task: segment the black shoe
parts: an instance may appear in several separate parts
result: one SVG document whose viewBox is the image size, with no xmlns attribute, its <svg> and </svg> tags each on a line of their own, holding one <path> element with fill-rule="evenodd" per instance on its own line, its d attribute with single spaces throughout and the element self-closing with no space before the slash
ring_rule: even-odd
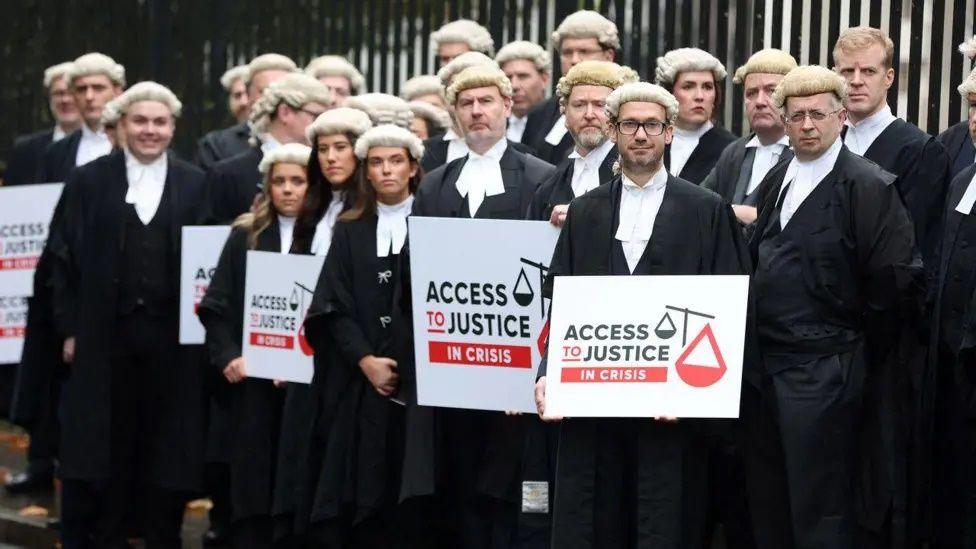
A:
<svg viewBox="0 0 976 549">
<path fill-rule="evenodd" d="M 5 489 L 9 494 L 16 495 L 32 493 L 36 493 L 53 492 L 54 488 L 53 481 L 53 475 L 49 474 L 33 474 L 25 472 L 13 475 L 5 485 Z"/>
<path fill-rule="evenodd" d="M 207 531 L 202 538 L 202 543 L 204 547 L 218 547 L 225 546 L 230 544 L 230 538 L 229 534 L 225 529 L 219 528 L 215 528 Z"/>
</svg>

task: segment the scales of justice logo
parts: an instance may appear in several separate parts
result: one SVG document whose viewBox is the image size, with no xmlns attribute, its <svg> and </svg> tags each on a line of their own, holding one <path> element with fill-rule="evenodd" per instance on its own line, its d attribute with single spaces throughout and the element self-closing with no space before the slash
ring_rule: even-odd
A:
<svg viewBox="0 0 976 549">
<path fill-rule="evenodd" d="M 520 256 L 521 267 L 512 291 L 513 298 L 520 306 L 527 307 L 534 301 L 536 291 L 533 287 L 526 272 L 526 267 L 536 270 L 538 288 L 540 292 L 550 267 L 539 262 Z M 548 339 L 550 325 L 547 317 L 546 298 L 540 297 L 539 302 L 540 317 L 546 320 L 535 343 L 540 354 L 544 354 Z"/>
<path fill-rule="evenodd" d="M 305 336 L 305 326 L 304 322 L 306 313 L 301 313 L 301 311 L 306 311 L 306 299 L 310 299 L 314 294 L 314 289 L 309 288 L 298 281 L 293 281 L 293 290 L 288 302 L 289 309 L 294 313 L 303 315 L 297 331 L 296 336 L 300 349 L 305 356 L 313 356 L 314 350 L 308 342 Z"/>
</svg>

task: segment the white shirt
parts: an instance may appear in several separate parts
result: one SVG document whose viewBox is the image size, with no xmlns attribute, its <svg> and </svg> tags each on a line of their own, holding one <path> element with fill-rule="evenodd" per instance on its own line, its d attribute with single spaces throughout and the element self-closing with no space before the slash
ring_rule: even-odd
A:
<svg viewBox="0 0 976 549">
<path fill-rule="evenodd" d="M 571 184 L 573 190 L 574 196 L 578 197 L 595 188 L 600 185 L 599 174 L 599 169 L 614 145 L 610 140 L 606 140 L 605 142 L 595 149 L 589 152 L 586 156 L 581 156 L 575 148 L 568 158 L 574 159 L 574 163 L 573 174 Z"/>
<path fill-rule="evenodd" d="M 807 162 L 801 161 L 794 157 L 789 164 L 784 181 L 790 185 L 781 207 L 780 218 L 781 229 L 785 229 L 789 221 L 802 203 L 817 186 L 832 170 L 843 145 L 838 138 L 819 158 Z M 782 195 L 782 187 L 779 194 Z"/>
<path fill-rule="evenodd" d="M 507 139 L 501 139 L 483 155 L 470 151 L 459 175 L 456 184 L 457 191 L 463 197 L 467 196 L 470 217 L 474 218 L 485 197 L 503 194 L 505 190 L 499 162 L 507 147 Z"/>
<path fill-rule="evenodd" d="M 618 228 L 614 237 L 621 242 L 630 273 L 634 271 L 642 256 L 651 237 L 655 220 L 663 201 L 668 175 L 662 166 L 643 187 L 638 186 L 626 174 L 622 174 L 622 186 Z"/>
<path fill-rule="evenodd" d="M 789 147 L 789 142 L 788 137 L 784 135 L 776 142 L 769 145 L 762 145 L 757 135 L 755 136 L 746 144 L 746 148 L 755 148 L 756 150 L 753 159 L 752 170 L 750 180 L 745 194 L 749 195 L 755 190 L 772 167 L 776 165 L 780 159 L 784 150 Z"/>
<path fill-rule="evenodd" d="M 260 136 L 260 148 L 263 155 L 266 155 L 280 146 L 280 142 L 279 142 L 269 133 Z"/>
<path fill-rule="evenodd" d="M 972 213 L 974 204 L 976 204 L 976 175 L 970 181 L 959 202 L 955 208 L 956 211 L 964 215 L 969 215 Z"/>
<path fill-rule="evenodd" d="M 54 128 L 52 138 L 52 142 L 57 142 L 64 138 L 67 134 L 58 124 Z"/>
<path fill-rule="evenodd" d="M 675 176 L 679 176 L 686 163 L 698 145 L 701 137 L 714 127 L 711 121 L 707 121 L 695 130 L 686 130 L 676 127 L 673 129 L 673 138 L 670 147 L 670 173 Z"/>
<path fill-rule="evenodd" d="M 345 195 L 344 191 L 332 191 L 332 195 L 330 203 L 321 219 L 317 224 L 311 247 L 311 251 L 314 255 L 327 256 L 331 244 L 331 240 L 335 223 L 343 208 Z"/>
<path fill-rule="evenodd" d="M 126 172 L 128 186 L 125 198 L 126 203 L 133 204 L 140 221 L 145 225 L 149 224 L 158 209 L 164 191 L 168 168 L 167 156 L 165 152 L 148 164 L 142 163 L 126 149 L 124 149 Z"/>
<path fill-rule="evenodd" d="M 566 119 L 565 115 L 561 115 L 556 121 L 544 139 L 546 143 L 555 146 L 559 144 L 568 131 L 566 124 Z"/>
<path fill-rule="evenodd" d="M 449 128 L 441 139 L 448 142 L 448 147 L 447 152 L 446 163 L 450 162 L 456 159 L 461 158 L 468 154 L 469 149 L 464 139 L 454 132 L 454 130 Z"/>
<path fill-rule="evenodd" d="M 112 149 L 112 144 L 102 128 L 98 132 L 94 132 L 85 124 L 81 125 L 82 132 L 75 160 L 75 166 L 81 166 L 97 158 L 110 153 Z"/>
<path fill-rule="evenodd" d="M 280 249 L 280 253 L 284 254 L 288 254 L 292 245 L 294 228 L 297 218 L 284 216 L 279 214 L 277 216 L 279 224 Z"/>
<path fill-rule="evenodd" d="M 893 114 L 889 106 L 885 105 L 882 109 L 857 123 L 856 125 L 848 118 L 845 123 L 847 130 L 844 139 L 844 143 L 850 151 L 862 157 L 874 141 L 896 118 Z"/>
<path fill-rule="evenodd" d="M 410 213 L 414 199 L 412 194 L 407 199 L 397 205 L 387 205 L 377 201 L 377 220 L 376 239 L 377 257 L 384 257 L 399 254 L 405 242 L 407 234 L 407 217 Z"/>
<path fill-rule="evenodd" d="M 508 139 L 517 142 L 521 142 L 527 122 L 527 116 L 523 117 L 519 117 L 513 114 L 508 117 L 508 124 L 506 134 Z"/>
</svg>

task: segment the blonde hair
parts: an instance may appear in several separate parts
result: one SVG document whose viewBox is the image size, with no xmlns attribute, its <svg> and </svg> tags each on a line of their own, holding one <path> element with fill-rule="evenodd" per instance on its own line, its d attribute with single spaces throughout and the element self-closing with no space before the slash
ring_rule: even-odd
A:
<svg viewBox="0 0 976 549">
<path fill-rule="evenodd" d="M 852 52 L 863 49 L 875 44 L 882 46 L 884 54 L 883 64 L 886 69 L 893 67 L 894 46 L 892 40 L 882 30 L 866 26 L 849 27 L 841 32 L 835 44 L 832 55 L 836 67 L 838 54 L 844 52 Z"/>
</svg>

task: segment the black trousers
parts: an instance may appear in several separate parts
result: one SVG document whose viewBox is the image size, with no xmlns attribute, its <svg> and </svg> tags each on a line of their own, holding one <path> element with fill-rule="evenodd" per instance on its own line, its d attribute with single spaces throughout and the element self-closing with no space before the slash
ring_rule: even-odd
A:
<svg viewBox="0 0 976 549">
<path fill-rule="evenodd" d="M 55 469 L 60 437 L 60 426 L 58 416 L 62 380 L 60 375 L 54 375 L 48 388 L 49 394 L 45 400 L 46 404 L 40 412 L 37 422 L 29 429 L 30 441 L 27 453 L 28 463 L 27 472 L 33 475 L 52 475 Z"/>
<path fill-rule="evenodd" d="M 190 494 L 169 490 L 159 485 L 153 477 L 154 466 L 158 464 L 162 447 L 180 442 L 161 440 L 160 427 L 167 399 L 172 398 L 163 387 L 175 353 L 176 342 L 170 339 L 172 319 L 154 317 L 139 310 L 116 320 L 111 358 L 111 470 L 107 479 L 96 482 L 66 479 L 62 491 L 62 538 L 65 549 L 94 547 L 101 548 L 128 547 L 126 540 L 132 528 L 132 518 L 136 517 L 148 548 L 180 547 L 180 534 L 185 504 Z"/>
</svg>

